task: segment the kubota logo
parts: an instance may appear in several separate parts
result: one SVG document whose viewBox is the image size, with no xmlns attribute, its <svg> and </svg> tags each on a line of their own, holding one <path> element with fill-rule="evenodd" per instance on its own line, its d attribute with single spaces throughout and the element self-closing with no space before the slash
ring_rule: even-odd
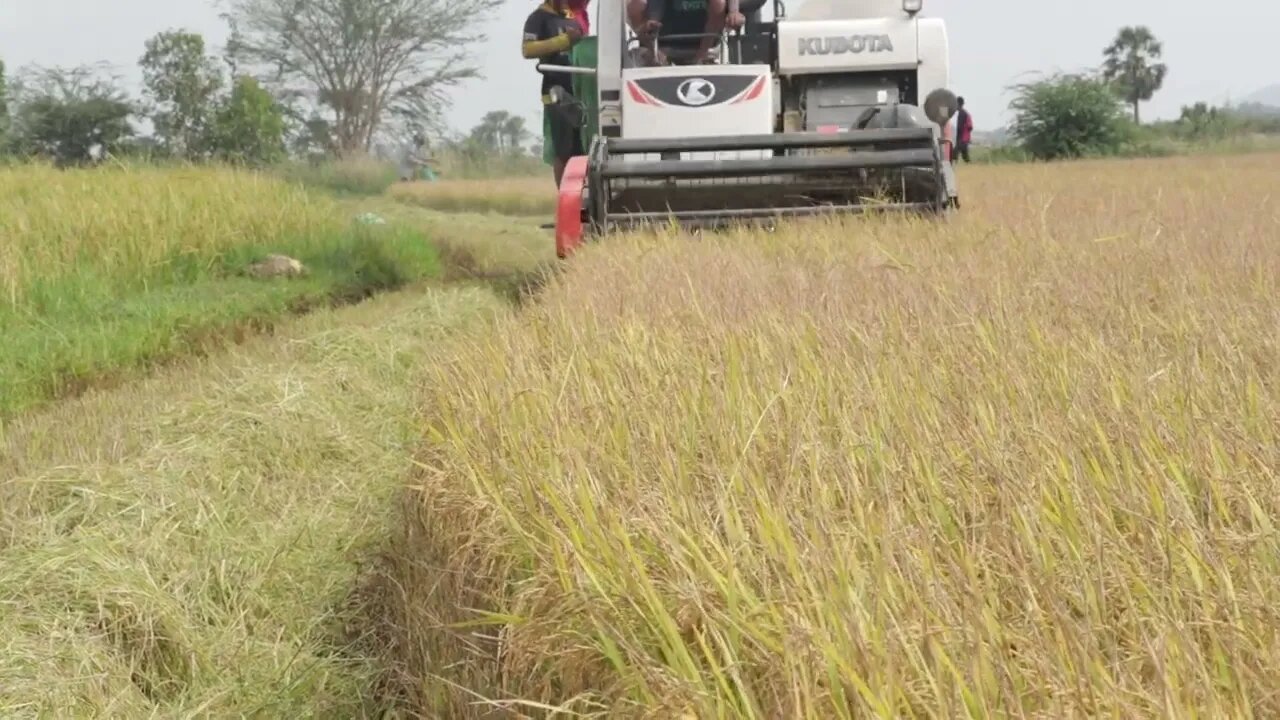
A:
<svg viewBox="0 0 1280 720">
<path fill-rule="evenodd" d="M 799 38 L 799 52 L 800 56 L 872 52 L 894 51 L 893 45 L 889 35 L 854 35 L 850 36 L 837 36 L 822 38 Z"/>
<path fill-rule="evenodd" d="M 680 101 L 687 105 L 694 106 L 700 106 L 709 102 L 715 97 L 716 91 L 715 85 L 703 78 L 691 78 L 682 82 L 678 87 L 676 93 Z"/>
</svg>

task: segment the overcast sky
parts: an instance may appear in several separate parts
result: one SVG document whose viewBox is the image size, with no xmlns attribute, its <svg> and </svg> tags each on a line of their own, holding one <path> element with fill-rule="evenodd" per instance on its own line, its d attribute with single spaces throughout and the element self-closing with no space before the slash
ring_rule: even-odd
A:
<svg viewBox="0 0 1280 720">
<path fill-rule="evenodd" d="M 1280 4 L 1272 0 L 1235 0 L 1216 5 L 1185 0 L 925 0 L 925 13 L 946 18 L 951 40 L 953 89 L 964 95 L 980 129 L 992 129 L 1007 120 L 1007 86 L 1025 72 L 1079 69 L 1099 64 L 1101 52 L 1120 25 L 1145 22 L 1163 42 L 1170 73 L 1164 88 L 1145 109 L 1144 118 L 1175 117 L 1181 105 L 1200 100 L 1215 102 L 1240 99 L 1262 87 L 1280 82 L 1280 70 L 1269 51 L 1280 23 Z M 200 32 L 219 48 L 227 33 L 212 0 L 0 0 L 0 56 L 12 70 L 27 64 L 66 65 L 106 61 L 115 65 L 135 87 L 139 76 L 136 63 L 147 37 L 168 28 L 185 28 Z M 485 24 L 489 40 L 478 59 L 485 77 L 458 88 L 448 119 L 457 130 L 467 129 L 488 110 L 503 109 L 536 117 L 539 78 L 530 62 L 521 58 L 518 47 L 524 17 L 540 0 L 510 0 Z M 789 0 L 793 10 L 804 0 Z"/>
</svg>

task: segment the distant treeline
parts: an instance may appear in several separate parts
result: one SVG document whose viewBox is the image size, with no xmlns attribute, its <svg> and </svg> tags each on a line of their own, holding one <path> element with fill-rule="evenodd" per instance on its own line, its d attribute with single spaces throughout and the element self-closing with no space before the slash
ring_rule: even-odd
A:
<svg viewBox="0 0 1280 720">
<path fill-rule="evenodd" d="M 0 158 L 47 161 L 63 167 L 96 163 L 109 158 L 142 158 L 158 161 L 221 161 L 258 165 L 295 161 L 362 161 L 372 158 L 400 164 L 421 148 L 489 161 L 491 155 L 517 155 L 533 162 L 541 148 L 524 146 L 529 137 L 522 120 L 500 111 L 490 114 L 470 133 L 456 134 L 443 125 L 453 87 L 480 76 L 469 52 L 484 35 L 474 32 L 501 0 L 362 0 L 314 5 L 307 13 L 294 13 L 294 0 L 231 0 L 226 16 L 232 33 L 222 55 L 211 54 L 202 35 L 184 30 L 167 30 L 150 37 L 138 54 L 143 83 L 141 97 L 132 97 L 113 69 L 103 63 L 69 68 L 6 68 L 0 59 Z"/>
</svg>

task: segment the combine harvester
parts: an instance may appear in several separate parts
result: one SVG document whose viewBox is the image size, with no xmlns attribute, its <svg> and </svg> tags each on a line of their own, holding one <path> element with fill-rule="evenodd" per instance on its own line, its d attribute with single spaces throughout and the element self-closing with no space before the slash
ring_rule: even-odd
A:
<svg viewBox="0 0 1280 720">
<path fill-rule="evenodd" d="M 623 0 L 597 1 L 599 36 L 578 42 L 570 66 L 539 64 L 539 70 L 574 74 L 574 94 L 556 95 L 553 102 L 580 118 L 585 154 L 570 159 L 560 184 L 555 229 L 557 256 L 566 258 L 587 239 L 647 224 L 675 222 L 689 228 L 720 228 L 738 222 L 774 222 L 777 218 L 881 209 L 913 211 L 939 216 L 959 206 L 947 124 L 956 110 L 956 97 L 949 89 L 949 46 L 942 19 L 921 17 L 923 0 L 807 0 L 795 17 L 787 17 L 782 0 L 773 0 L 773 20 L 760 19 L 766 0 L 741 0 L 740 10 L 748 19 L 743 29 L 715 38 L 716 64 L 643 66 L 636 60 L 639 43 L 625 22 Z"/>
</svg>

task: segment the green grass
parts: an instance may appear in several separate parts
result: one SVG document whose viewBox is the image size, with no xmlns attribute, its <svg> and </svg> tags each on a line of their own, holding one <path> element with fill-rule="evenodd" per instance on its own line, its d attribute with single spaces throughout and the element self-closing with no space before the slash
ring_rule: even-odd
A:
<svg viewBox="0 0 1280 720">
<path fill-rule="evenodd" d="M 58 397 L 174 357 L 202 352 L 243 336 L 245 330 L 268 328 L 282 317 L 328 303 L 351 301 L 439 273 L 438 253 L 421 236 L 404 230 L 383 231 L 361 230 L 320 241 L 281 244 L 283 251 L 300 259 L 311 271 L 303 278 L 263 280 L 239 275 L 241 263 L 224 261 L 181 279 L 170 276 L 158 282 L 115 283 L 88 270 L 36 286 L 24 306 L 0 309 L 0 329 L 7 341 L 0 347 L 0 414 L 12 415 L 51 398 Z M 244 247 L 233 255 L 246 260 L 266 250 Z"/>
<path fill-rule="evenodd" d="M 58 171 L 30 166 L 0 171 L 0 230 L 8 242 L 0 251 L 0 281 L 8 301 L 0 303 L 0 420 L 47 401 L 179 356 L 207 351 L 250 330 L 268 328 L 285 315 L 329 303 L 344 302 L 441 274 L 439 250 L 425 235 L 406 225 L 359 225 L 345 206 L 265 177 L 218 169 Z M 245 274 L 246 267 L 270 253 L 281 253 L 302 261 L 308 273 L 296 278 L 255 279 Z"/>
<path fill-rule="evenodd" d="M 412 202 L 405 203 L 396 195 L 351 204 L 352 212 L 372 212 L 395 224 L 411 227 L 431 238 L 445 256 L 446 274 L 451 277 L 477 277 L 489 279 L 515 278 L 539 273 L 556 264 L 553 232 L 539 227 L 551 219 L 545 214 L 521 215 L 506 215 L 489 210 L 455 211 L 431 209 Z"/>
<path fill-rule="evenodd" d="M 1145 127 L 1137 131 L 1133 141 L 1118 149 L 1110 158 L 1136 159 L 1187 156 L 1226 156 L 1242 154 L 1273 153 L 1280 149 L 1280 136 L 1260 133 L 1239 133 L 1219 137 L 1198 139 L 1176 136 L 1167 131 Z M 1001 145 L 979 145 L 971 147 L 971 157 L 975 164 L 1012 164 L 1033 162 L 1031 156 L 1016 143 Z"/>
</svg>

